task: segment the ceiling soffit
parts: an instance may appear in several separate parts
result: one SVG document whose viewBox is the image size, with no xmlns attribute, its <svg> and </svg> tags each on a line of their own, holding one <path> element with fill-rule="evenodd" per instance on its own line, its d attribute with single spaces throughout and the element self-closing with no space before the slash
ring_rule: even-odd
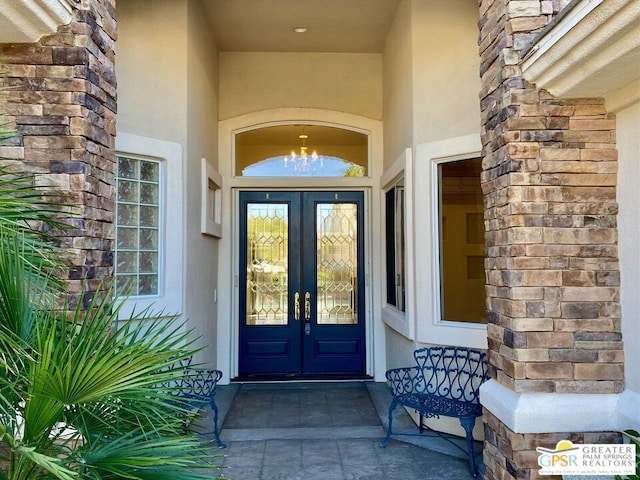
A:
<svg viewBox="0 0 640 480">
<path fill-rule="evenodd" d="M 31 43 L 37 41 L 41 36 L 56 32 L 59 26 L 68 24 L 72 19 L 72 11 L 68 0 L 0 0 L 0 43 Z"/>
<path fill-rule="evenodd" d="M 333 52 L 356 53 L 380 53 L 383 49 L 385 40 L 400 0 L 210 0 L 202 0 L 210 19 L 219 51 L 246 52 Z M 297 33 L 292 30 L 296 27 L 307 27 L 307 33 Z"/>
<path fill-rule="evenodd" d="M 522 63 L 523 74 L 526 79 L 547 90 L 556 96 L 576 98 L 602 97 L 631 83 L 640 79 L 640 2 L 630 2 L 626 0 L 610 0 L 596 2 L 584 0 L 576 5 L 571 13 L 535 42 Z M 591 6 L 594 2 L 598 4 L 595 8 Z"/>
</svg>

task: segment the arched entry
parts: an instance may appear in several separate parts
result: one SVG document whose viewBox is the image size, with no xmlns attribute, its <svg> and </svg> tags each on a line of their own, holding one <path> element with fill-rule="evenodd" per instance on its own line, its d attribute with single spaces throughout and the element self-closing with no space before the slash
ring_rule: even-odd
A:
<svg viewBox="0 0 640 480">
<path fill-rule="evenodd" d="M 286 299 L 278 300 L 286 306 L 286 312 L 279 312 L 295 321 L 295 293 L 299 292 L 300 316 L 304 321 L 305 293 L 309 290 L 311 303 L 321 301 L 317 312 L 310 312 L 311 335 L 305 335 L 303 320 L 299 343 L 304 347 L 299 354 L 303 364 L 296 367 L 265 368 L 264 374 L 290 375 L 286 370 L 294 370 L 293 375 L 360 378 L 364 377 L 384 378 L 384 346 L 381 324 L 375 318 L 372 293 L 377 287 L 377 276 L 371 275 L 374 267 L 371 259 L 380 256 L 380 237 L 372 233 L 379 228 L 379 194 L 377 188 L 382 149 L 381 122 L 349 114 L 312 109 L 294 109 L 287 108 L 251 114 L 220 122 L 220 156 L 229 160 L 219 163 L 219 171 L 222 177 L 222 195 L 223 211 L 231 213 L 222 215 L 222 235 L 220 242 L 218 333 L 218 368 L 227 368 L 230 380 L 255 374 L 255 367 L 248 367 L 242 359 L 249 342 L 255 342 L 242 331 L 247 321 L 247 304 L 254 308 L 252 295 L 247 285 L 247 262 L 251 257 L 241 223 L 246 221 L 246 209 L 249 204 L 261 204 L 269 193 L 270 201 L 278 198 L 272 194 L 301 196 L 300 204 L 305 205 L 305 195 L 321 195 L 313 200 L 320 205 L 331 205 L 343 203 L 357 204 L 359 229 L 358 268 L 362 268 L 353 287 L 354 300 L 324 293 L 324 287 L 302 285 L 300 290 L 286 289 Z M 366 174 L 359 176 L 345 176 L 331 177 L 293 175 L 289 177 L 241 176 L 233 160 L 237 134 L 262 127 L 284 125 L 323 125 L 359 132 L 365 135 L 367 150 Z M 318 319 L 324 309 L 329 316 L 342 313 L 344 318 L 352 311 L 361 330 L 350 339 L 332 338 L 304 339 L 330 327 L 313 329 L 324 325 Z M 306 274 L 306 279 L 318 284 L 318 272 Z M 293 249 L 301 256 L 302 248 L 299 240 Z M 312 226 L 303 230 L 317 233 L 317 227 Z M 326 365 L 332 354 L 335 361 L 333 365 Z M 303 210 L 313 212 L 316 207 L 310 206 Z M 305 341 L 314 345 L 304 350 Z M 317 237 L 309 241 L 310 245 L 318 242 Z M 323 295 L 314 297 L 314 289 Z M 224 278 L 231 278 L 233 282 L 225 283 Z M 309 134 L 309 147 L 314 142 Z M 355 195 L 356 199 L 340 196 Z M 304 225 L 306 220 L 299 219 L 300 225 Z M 277 350 L 282 344 L 272 346 Z M 301 271 L 307 267 L 295 267 Z M 250 196 L 262 195 L 261 199 Z"/>
</svg>

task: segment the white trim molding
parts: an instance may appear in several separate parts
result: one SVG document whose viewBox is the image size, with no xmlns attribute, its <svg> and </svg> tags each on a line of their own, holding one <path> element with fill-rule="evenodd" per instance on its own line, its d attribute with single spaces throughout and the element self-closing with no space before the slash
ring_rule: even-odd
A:
<svg viewBox="0 0 640 480">
<path fill-rule="evenodd" d="M 221 224 L 222 220 L 222 178 L 216 169 L 206 158 L 201 158 L 201 173 L 202 177 L 201 192 L 201 233 L 218 238 L 222 236 L 222 228 Z"/>
<path fill-rule="evenodd" d="M 540 38 L 535 39 L 521 64 L 524 77 L 539 88 L 547 90 L 555 96 L 569 98 L 587 98 L 602 97 L 640 78 L 640 2 L 625 0 L 581 0 L 566 14 L 544 31 Z"/>
<path fill-rule="evenodd" d="M 401 311 L 385 302 L 386 294 L 385 282 L 381 282 L 382 314 L 382 321 L 409 340 L 415 339 L 415 295 L 414 264 L 411 260 L 415 254 L 415 247 L 413 242 L 414 234 L 414 228 L 413 171 L 412 152 L 411 148 L 406 148 L 391 166 L 381 175 L 380 186 L 382 193 L 380 210 L 383 220 L 380 233 L 381 238 L 385 238 L 386 220 L 386 210 L 385 205 L 386 193 L 399 179 L 404 178 L 404 186 L 405 192 L 404 199 L 405 257 L 404 274 L 405 290 L 405 310 Z M 382 249 L 386 260 L 386 248 Z M 384 268 L 384 260 L 381 267 Z M 386 280 L 386 269 L 384 276 Z"/>
<path fill-rule="evenodd" d="M 437 177 L 434 173 L 439 162 L 445 159 L 453 160 L 480 157 L 482 148 L 480 135 L 476 133 L 469 135 L 444 139 L 417 145 L 415 155 L 413 172 L 414 212 L 420 212 L 421 220 L 414 223 L 414 245 L 421 245 L 415 249 L 413 270 L 415 274 L 415 292 L 421 292 L 415 299 L 416 324 L 417 339 L 419 343 L 454 345 L 483 349 L 487 348 L 487 325 L 462 322 L 442 321 L 441 316 L 439 289 L 439 274 L 437 216 L 437 200 L 434 196 L 434 183 Z"/>
<path fill-rule="evenodd" d="M 0 0 L 0 43 L 31 43 L 37 41 L 41 36 L 56 32 L 59 26 L 68 24 L 73 20 L 72 9 L 68 0 Z"/>
<path fill-rule="evenodd" d="M 620 394 L 572 394 L 550 393 L 516 393 L 492 379 L 482 385 L 480 389 L 480 403 L 515 433 L 559 433 L 620 431 L 631 428 L 638 428 L 640 421 L 638 414 L 638 405 L 640 405 L 640 394 L 628 390 Z"/>
<path fill-rule="evenodd" d="M 156 315 L 169 316 L 182 314 L 184 306 L 184 225 L 183 170 L 184 166 L 182 145 L 178 143 L 121 132 L 118 132 L 116 139 L 116 155 L 130 155 L 140 158 L 147 158 L 159 160 L 163 163 L 161 185 L 162 190 L 161 197 L 162 201 L 160 217 L 162 236 L 160 244 L 159 270 L 161 287 L 158 295 L 131 298 L 126 300 L 119 314 L 120 319 L 126 318 L 147 308 Z"/>
</svg>

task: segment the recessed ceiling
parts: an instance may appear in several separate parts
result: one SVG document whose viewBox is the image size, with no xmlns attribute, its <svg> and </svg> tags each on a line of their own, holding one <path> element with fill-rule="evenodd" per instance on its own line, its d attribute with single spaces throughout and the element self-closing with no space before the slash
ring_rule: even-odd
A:
<svg viewBox="0 0 640 480">
<path fill-rule="evenodd" d="M 246 52 L 334 52 L 357 53 L 380 53 L 383 49 L 385 40 L 400 0 L 202 0 L 209 15 L 219 51 Z M 307 33 L 294 33 L 295 27 L 307 27 Z"/>
</svg>

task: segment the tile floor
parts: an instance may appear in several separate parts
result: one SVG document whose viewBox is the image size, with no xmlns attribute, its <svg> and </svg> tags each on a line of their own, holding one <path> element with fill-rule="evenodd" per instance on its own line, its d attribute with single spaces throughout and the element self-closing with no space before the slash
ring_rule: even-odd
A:
<svg viewBox="0 0 640 480">
<path fill-rule="evenodd" d="M 394 440 L 384 449 L 378 447 L 379 439 L 303 439 L 292 440 L 231 441 L 221 464 L 227 468 L 221 471 L 222 477 L 237 480 L 383 480 L 470 479 L 466 463 L 461 459 L 427 451 L 423 448 Z"/>
<path fill-rule="evenodd" d="M 390 399 L 386 385 L 370 382 L 329 383 L 236 384 L 220 387 L 216 398 L 221 414 L 221 436 L 228 448 L 213 451 L 214 461 L 223 467 L 219 474 L 223 479 L 237 480 L 466 480 L 471 479 L 466 459 L 393 439 L 384 450 L 377 446 L 385 434 L 384 424 Z M 414 428 L 407 414 L 399 411 L 398 418 L 394 420 L 394 429 Z"/>
<path fill-rule="evenodd" d="M 267 427 L 289 427 L 354 426 L 376 426 L 381 424 L 364 383 L 350 383 L 324 384 L 317 383 L 309 384 L 286 384 L 282 386 L 271 384 L 262 384 L 243 385 L 235 396 L 232 406 L 224 422 L 224 429 Z"/>
</svg>

